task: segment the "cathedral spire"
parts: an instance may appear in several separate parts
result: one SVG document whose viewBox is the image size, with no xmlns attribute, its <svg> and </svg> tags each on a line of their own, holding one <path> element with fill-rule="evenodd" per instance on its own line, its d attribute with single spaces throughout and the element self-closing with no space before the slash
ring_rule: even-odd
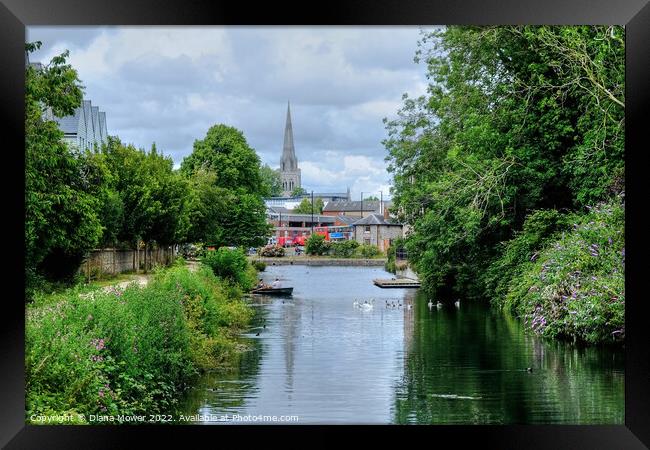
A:
<svg viewBox="0 0 650 450">
<path fill-rule="evenodd" d="M 283 152 L 281 160 L 281 166 L 282 170 L 297 170 L 297 161 L 295 153 L 293 138 L 292 126 L 289 101 L 288 100 L 287 108 L 286 123 L 285 127 L 284 140 Z"/>
</svg>

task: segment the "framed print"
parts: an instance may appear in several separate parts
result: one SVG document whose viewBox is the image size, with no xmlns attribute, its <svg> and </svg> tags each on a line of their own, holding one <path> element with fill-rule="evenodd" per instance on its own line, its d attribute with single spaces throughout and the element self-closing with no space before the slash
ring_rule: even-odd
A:
<svg viewBox="0 0 650 450">
<path fill-rule="evenodd" d="M 2 445 L 11 448 L 123 447 L 138 435 L 180 445 L 190 438 L 258 440 L 316 435 L 336 444 L 351 431 L 382 439 L 391 436 L 479 443 L 487 448 L 642 448 L 649 445 L 650 358 L 643 291 L 643 123 L 648 107 L 650 7 L 642 1 L 538 4 L 531 2 L 337 2 L 317 7 L 271 4 L 254 7 L 224 3 L 28 2 L 4 0 L 0 8 L 3 62 L 2 113 L 9 160 L 4 180 L 10 244 L 2 345 L 4 358 Z"/>
</svg>

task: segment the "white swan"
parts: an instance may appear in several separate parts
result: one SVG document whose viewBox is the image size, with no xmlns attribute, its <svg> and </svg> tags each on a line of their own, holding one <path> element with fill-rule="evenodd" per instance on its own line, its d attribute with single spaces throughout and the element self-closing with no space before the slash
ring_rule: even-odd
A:
<svg viewBox="0 0 650 450">
<path fill-rule="evenodd" d="M 457 308 L 460 307 L 460 300 L 456 300 L 456 302 L 454 304 Z"/>
<path fill-rule="evenodd" d="M 429 302 L 427 304 L 428 308 L 431 309 L 433 305 L 432 301 L 430 299 Z"/>
<path fill-rule="evenodd" d="M 358 308 L 359 306 L 359 302 L 355 299 L 353 303 L 353 307 Z"/>
<path fill-rule="evenodd" d="M 439 300 L 436 304 L 437 309 L 438 308 L 442 308 L 443 306 L 443 305 Z"/>
</svg>

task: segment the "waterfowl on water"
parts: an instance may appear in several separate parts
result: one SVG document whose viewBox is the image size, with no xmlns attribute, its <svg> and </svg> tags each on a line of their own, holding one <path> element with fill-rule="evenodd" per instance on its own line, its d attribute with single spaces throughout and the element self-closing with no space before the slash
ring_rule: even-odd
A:
<svg viewBox="0 0 650 450">
<path fill-rule="evenodd" d="M 525 370 L 528 372 L 533 372 L 533 368 L 531 367 L 529 367 Z"/>
<path fill-rule="evenodd" d="M 437 309 L 438 308 L 442 308 L 443 306 L 443 305 L 439 300 L 436 304 Z"/>
<path fill-rule="evenodd" d="M 411 304 L 408 304 L 407 307 L 408 310 L 411 310 L 412 306 Z"/>
<path fill-rule="evenodd" d="M 431 309 L 433 305 L 432 301 L 430 299 L 429 302 L 427 304 L 428 308 Z"/>
<path fill-rule="evenodd" d="M 461 306 L 460 305 L 460 301 L 459 299 L 453 304 L 457 307 Z"/>
<path fill-rule="evenodd" d="M 256 332 L 256 336 L 259 336 L 260 335 L 259 331 L 257 334 Z"/>
</svg>

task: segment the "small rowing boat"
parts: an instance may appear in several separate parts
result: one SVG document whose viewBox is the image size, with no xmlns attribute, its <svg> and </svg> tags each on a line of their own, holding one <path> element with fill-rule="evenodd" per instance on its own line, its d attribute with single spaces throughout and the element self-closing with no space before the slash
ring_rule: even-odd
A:
<svg viewBox="0 0 650 450">
<path fill-rule="evenodd" d="M 274 295 L 292 295 L 293 289 L 293 287 L 287 287 L 285 288 L 260 288 L 252 290 L 251 293 L 257 294 Z"/>
</svg>

